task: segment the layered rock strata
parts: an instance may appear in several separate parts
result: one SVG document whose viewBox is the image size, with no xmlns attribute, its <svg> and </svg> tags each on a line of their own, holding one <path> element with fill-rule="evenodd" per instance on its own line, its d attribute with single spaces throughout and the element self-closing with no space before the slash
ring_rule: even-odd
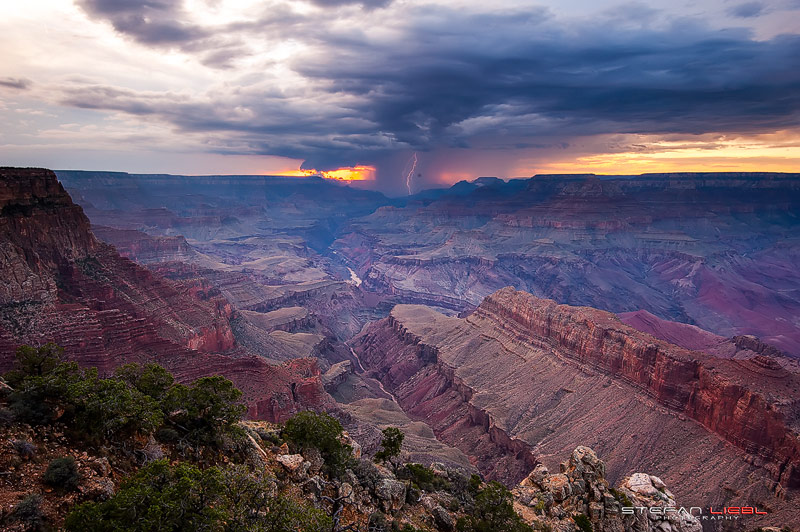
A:
<svg viewBox="0 0 800 532">
<path fill-rule="evenodd" d="M 385 384 L 410 416 L 430 423 L 441 439 L 465 451 L 487 475 L 518 482 L 532 456 L 546 463 L 579 445 L 589 445 L 607 457 L 609 479 L 620 479 L 634 470 L 648 470 L 668 481 L 680 496 L 704 504 L 730 500 L 767 502 L 781 507 L 778 496 L 793 499 L 798 482 L 798 376 L 765 354 L 746 360 L 724 359 L 680 348 L 624 325 L 613 314 L 589 308 L 561 305 L 508 288 L 491 295 L 466 319 L 449 318 L 423 306 L 397 305 L 388 318 L 369 327 L 353 343 L 365 367 Z M 497 453 L 516 460 L 496 462 L 488 458 Z"/>
<path fill-rule="evenodd" d="M 0 175 L 0 371 L 10 369 L 16 345 L 54 342 L 65 347 L 67 357 L 107 374 L 122 363 L 156 361 L 169 369 L 185 382 L 207 375 L 220 374 L 230 377 L 243 391 L 252 416 L 277 421 L 304 407 L 322 407 L 331 401 L 322 388 L 320 371 L 313 359 L 293 361 L 281 366 L 271 366 L 258 357 L 251 356 L 236 345 L 230 323 L 232 309 L 229 303 L 201 279 L 172 282 L 120 256 L 113 247 L 97 240 L 91 233 L 87 219 L 49 170 L 1 168 Z"/>
</svg>

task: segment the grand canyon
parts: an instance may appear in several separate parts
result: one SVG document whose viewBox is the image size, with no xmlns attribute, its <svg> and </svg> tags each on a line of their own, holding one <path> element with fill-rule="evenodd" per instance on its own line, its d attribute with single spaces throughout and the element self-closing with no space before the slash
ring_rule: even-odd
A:
<svg viewBox="0 0 800 532">
<path fill-rule="evenodd" d="M 0 468 L 0 531 L 23 532 L 799 532 L 800 512 L 800 0 L 495 0 L 34 0 L 0 3 Z"/>
<path fill-rule="evenodd" d="M 507 182 L 487 177 L 397 200 L 316 178 L 142 175 L 4 168 L 0 173 L 3 236 L 0 364 L 10 370 L 17 345 L 62 344 L 69 359 L 107 374 L 125 363 L 157 361 L 183 382 L 220 373 L 242 390 L 250 419 L 282 422 L 303 409 L 332 412 L 369 453 L 376 450 L 381 428 L 398 425 L 407 433 L 406 448 L 416 461 L 448 464 L 515 487 L 537 468 L 554 469 L 575 447 L 588 446 L 605 460 L 605 476 L 612 484 L 643 470 L 664 480 L 683 506 L 762 508 L 768 516 L 708 526 L 735 528 L 794 523 L 800 476 L 799 400 L 800 284 L 796 267 L 800 174 L 669 174 L 626 177 L 542 176 Z"/>
</svg>

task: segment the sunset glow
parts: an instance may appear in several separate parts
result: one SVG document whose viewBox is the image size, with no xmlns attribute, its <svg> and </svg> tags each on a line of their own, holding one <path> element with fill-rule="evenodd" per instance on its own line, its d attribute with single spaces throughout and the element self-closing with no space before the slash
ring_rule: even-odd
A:
<svg viewBox="0 0 800 532">
<path fill-rule="evenodd" d="M 320 171 L 315 169 L 303 170 L 304 169 L 289 170 L 281 173 L 281 175 L 292 176 L 318 176 L 329 179 L 348 182 L 355 181 L 371 181 L 375 179 L 376 168 L 372 166 L 362 165 L 357 165 L 352 167 L 344 167 L 333 170 L 325 171 Z"/>
</svg>

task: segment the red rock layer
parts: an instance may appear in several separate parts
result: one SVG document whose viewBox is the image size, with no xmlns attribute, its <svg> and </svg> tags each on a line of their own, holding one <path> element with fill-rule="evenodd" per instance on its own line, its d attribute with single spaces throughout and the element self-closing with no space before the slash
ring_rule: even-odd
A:
<svg viewBox="0 0 800 532">
<path fill-rule="evenodd" d="M 798 376 L 782 369 L 779 365 L 761 361 L 777 373 L 771 378 L 758 378 L 758 363 L 750 361 L 749 367 L 743 362 L 719 359 L 663 342 L 624 324 L 613 314 L 595 309 L 562 305 L 505 287 L 487 298 L 476 311 L 476 318 L 491 320 L 501 327 L 509 327 L 525 335 L 525 339 L 633 384 L 666 406 L 684 413 L 741 448 L 770 462 L 775 479 L 789 487 L 800 487 L 800 439 L 792 422 L 798 412 L 793 392 L 800 383 Z M 776 394 L 783 394 L 783 402 Z"/>
<path fill-rule="evenodd" d="M 0 316 L 0 372 L 10 368 L 16 346 L 23 343 L 36 344 L 53 341 L 65 347 L 67 356 L 85 366 L 95 366 L 105 374 L 124 363 L 155 361 L 170 369 L 181 382 L 212 374 L 226 375 L 244 392 L 251 416 L 277 421 L 304 407 L 320 407 L 330 400 L 322 387 L 319 369 L 313 360 L 295 361 L 282 366 L 271 366 L 259 357 L 250 356 L 235 345 L 229 321 L 232 311 L 230 304 L 202 280 L 169 281 L 120 256 L 113 247 L 96 240 L 80 207 L 74 205 L 52 172 L 46 170 L 1 168 L 0 173 Z"/>
<path fill-rule="evenodd" d="M 513 485 L 526 476 L 536 463 L 529 444 L 510 436 L 496 424 L 489 413 L 472 402 L 474 391 L 439 357 L 435 347 L 424 343 L 392 315 L 385 319 L 367 326 L 354 343 L 363 366 L 392 393 L 405 412 L 413 419 L 424 420 L 436 433 L 437 438 L 464 451 L 470 458 L 471 462 L 489 478 L 498 479 Z"/>
<path fill-rule="evenodd" d="M 558 465 L 552 460 L 582 443 L 598 449 L 608 458 L 609 478 L 618 480 L 634 471 L 648 470 L 670 481 L 682 498 L 694 504 L 764 504 L 789 517 L 798 498 L 798 375 L 766 354 L 743 360 L 722 359 L 674 346 L 622 324 L 613 314 L 589 308 L 564 306 L 505 288 L 486 299 L 475 312 L 464 319 L 448 317 L 420 305 L 398 305 L 387 318 L 366 328 L 352 343 L 365 368 L 384 384 L 411 418 L 429 423 L 440 439 L 464 451 L 488 477 L 517 481 L 531 453 L 549 467 Z M 493 458 L 513 455 L 504 462 Z"/>
</svg>

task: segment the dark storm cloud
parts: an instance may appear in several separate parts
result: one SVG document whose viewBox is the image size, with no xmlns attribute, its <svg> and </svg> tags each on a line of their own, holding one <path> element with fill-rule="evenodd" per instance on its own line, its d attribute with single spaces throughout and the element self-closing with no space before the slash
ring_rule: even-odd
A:
<svg viewBox="0 0 800 532">
<path fill-rule="evenodd" d="M 106 20 L 112 24 L 116 31 L 129 36 L 142 44 L 155 45 L 183 45 L 209 37 L 209 31 L 198 26 L 182 22 L 186 15 L 181 1 L 165 0 L 78 0 L 78 4 L 93 18 Z"/>
<path fill-rule="evenodd" d="M 0 86 L 15 89 L 21 90 L 25 90 L 31 87 L 32 81 L 26 78 L 16 78 L 7 77 L 3 78 L 0 78 Z"/>
<path fill-rule="evenodd" d="M 591 20 L 563 24 L 544 9 L 476 14 L 461 10 L 429 6 L 411 9 L 389 24 L 391 31 L 380 34 L 354 25 L 352 31 L 334 31 L 321 19 L 299 19 L 296 13 L 286 12 L 293 35 L 311 47 L 289 65 L 309 82 L 295 91 L 277 92 L 267 86 L 251 85 L 229 93 L 214 93 L 196 101 L 165 93 L 139 93 L 104 87 L 75 85 L 64 98 L 69 105 L 157 116 L 181 131 L 214 133 L 219 151 L 279 155 L 306 159 L 305 167 L 325 168 L 389 160 L 399 151 L 435 149 L 441 147 L 486 147 L 499 150 L 549 141 L 563 143 L 576 136 L 621 133 L 756 133 L 796 127 L 800 118 L 800 70 L 790 67 L 800 63 L 800 36 L 784 35 L 765 41 L 756 41 L 744 30 L 713 31 L 695 19 L 676 19 L 654 26 L 658 14 L 640 4 L 631 4 L 631 9 L 610 11 Z M 129 1 L 85 0 L 98 13 L 120 23 L 149 9 L 178 16 L 172 3 L 141 2 L 128 9 Z M 229 65 L 241 51 L 231 44 L 204 50 L 200 58 L 212 64 Z M 246 34 L 251 26 L 242 23 L 239 30 Z M 158 40 L 144 31 L 139 38 Z M 204 29 L 193 29 L 190 33 L 203 36 Z M 176 35 L 164 30 L 161 39 Z"/>
<path fill-rule="evenodd" d="M 687 133 L 768 131 L 797 126 L 800 109 L 800 72 L 789 67 L 800 60 L 800 37 L 782 36 L 766 42 L 752 41 L 746 33 L 711 31 L 690 21 L 676 21 L 667 29 L 618 31 L 618 20 L 610 19 L 574 28 L 561 28 L 541 15 L 515 14 L 471 17 L 452 12 L 427 17 L 427 23 L 409 27 L 403 42 L 377 48 L 371 43 L 339 43 L 330 51 L 307 56 L 294 67 L 308 78 L 327 80 L 334 91 L 365 96 L 368 102 L 360 111 L 400 141 L 420 150 L 434 145 L 474 146 L 481 137 L 506 137 L 510 140 L 545 135 L 568 136 L 605 133 Z"/>
<path fill-rule="evenodd" d="M 739 4 L 728 9 L 728 13 L 729 15 L 741 18 L 754 18 L 763 15 L 766 11 L 766 7 L 763 3 L 756 1 L 752 1 Z"/>
</svg>

